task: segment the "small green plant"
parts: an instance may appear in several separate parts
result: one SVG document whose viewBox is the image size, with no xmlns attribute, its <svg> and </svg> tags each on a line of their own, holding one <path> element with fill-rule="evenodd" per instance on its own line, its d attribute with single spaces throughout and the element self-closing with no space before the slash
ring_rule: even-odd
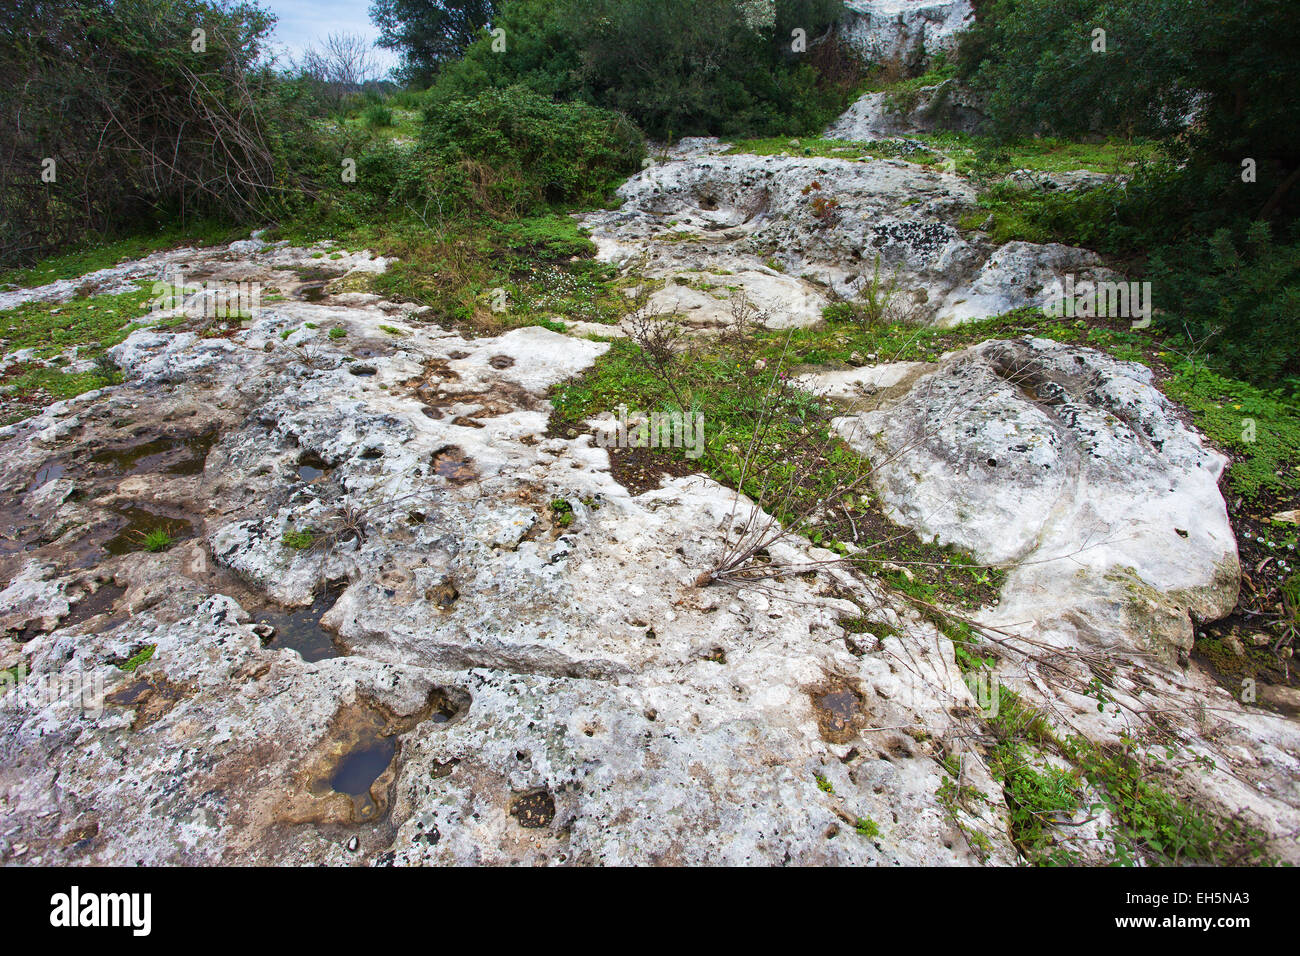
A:
<svg viewBox="0 0 1300 956">
<path fill-rule="evenodd" d="M 117 664 L 120 669 L 125 672 L 132 673 L 140 666 L 152 658 L 156 650 L 156 645 L 147 645 L 128 659 Z"/>
<path fill-rule="evenodd" d="M 316 539 L 315 533 L 311 530 L 288 529 L 282 535 L 282 545 L 295 550 L 305 550 L 311 548 Z"/>
<path fill-rule="evenodd" d="M 343 338 L 347 335 L 347 330 L 341 327 L 335 326 L 328 331 L 328 337 L 335 340 Z"/>
<path fill-rule="evenodd" d="M 394 115 L 392 109 L 381 103 L 375 103 L 366 108 L 361 115 L 366 126 L 374 130 L 387 128 L 394 126 Z"/>
<path fill-rule="evenodd" d="M 142 535 L 144 550 L 153 553 L 158 553 L 166 550 L 171 547 L 174 542 L 168 531 L 164 528 L 155 528 Z"/>
<path fill-rule="evenodd" d="M 833 794 L 834 792 L 833 786 L 827 778 L 819 774 L 820 775 L 815 775 L 816 786 L 824 793 Z"/>
<path fill-rule="evenodd" d="M 855 825 L 855 831 L 860 835 L 874 840 L 880 833 L 879 825 L 869 817 L 859 817 Z"/>
<path fill-rule="evenodd" d="M 554 519 L 556 524 L 561 527 L 568 527 L 573 523 L 575 516 L 573 512 L 572 505 L 565 499 L 559 498 L 552 501 L 550 506 L 553 513 Z"/>
</svg>

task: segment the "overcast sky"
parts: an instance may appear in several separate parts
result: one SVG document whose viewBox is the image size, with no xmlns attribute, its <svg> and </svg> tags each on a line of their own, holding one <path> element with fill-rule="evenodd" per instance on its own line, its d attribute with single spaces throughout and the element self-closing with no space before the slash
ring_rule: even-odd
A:
<svg viewBox="0 0 1300 956">
<path fill-rule="evenodd" d="M 378 37 L 378 29 L 370 22 L 368 14 L 370 0 L 259 0 L 259 5 L 269 10 L 277 16 L 278 20 L 271 39 L 273 48 L 294 57 L 300 56 L 303 50 L 316 44 L 331 32 L 358 33 L 373 41 Z M 388 51 L 376 47 L 376 57 L 385 69 L 397 64 L 396 57 Z"/>
</svg>

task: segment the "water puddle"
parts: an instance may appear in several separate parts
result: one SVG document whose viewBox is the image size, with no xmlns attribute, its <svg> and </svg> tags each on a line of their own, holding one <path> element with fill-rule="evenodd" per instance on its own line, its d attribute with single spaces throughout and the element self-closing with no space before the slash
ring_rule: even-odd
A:
<svg viewBox="0 0 1300 956">
<path fill-rule="evenodd" d="M 393 763 L 398 751 L 398 736 L 422 720 L 438 723 L 446 723 L 463 709 L 445 693 L 434 692 L 425 710 L 418 714 L 394 721 L 375 707 L 367 707 L 352 715 L 347 744 L 330 771 L 326 782 L 330 790 L 352 798 L 354 819 L 364 822 L 373 819 L 381 809 L 376 803 L 372 791 Z"/>
<path fill-rule="evenodd" d="M 175 542 L 193 537 L 194 527 L 190 521 L 143 506 L 129 505 L 119 507 L 114 510 L 125 519 L 126 524 L 102 545 L 103 549 L 111 555 L 117 556 L 146 550 L 146 542 L 152 534 L 165 533 L 170 540 L 169 547 Z"/>
<path fill-rule="evenodd" d="M 66 473 L 66 469 L 62 464 L 55 462 L 51 462 L 44 465 L 37 470 L 29 487 L 31 489 L 38 489 L 50 481 L 60 478 Z"/>
<path fill-rule="evenodd" d="M 314 453 L 308 452 L 298 458 L 297 473 L 299 479 L 307 483 L 311 483 L 327 474 L 331 466 L 320 456 Z"/>
<path fill-rule="evenodd" d="M 298 291 L 303 300 L 309 302 L 320 302 L 326 298 L 325 283 L 303 285 Z"/>
<path fill-rule="evenodd" d="M 454 484 L 463 484 L 474 480 L 478 476 L 467 454 L 459 446 L 447 446 L 435 453 L 432 462 L 435 474 Z"/>
<path fill-rule="evenodd" d="M 134 475 L 159 472 L 177 475 L 197 475 L 202 473 L 206 459 L 217 438 L 216 430 L 197 435 L 181 436 L 162 436 L 149 441 L 128 446 L 105 449 L 90 456 L 91 463 L 108 465 L 113 472 L 122 475 Z"/>
<path fill-rule="evenodd" d="M 401 737 L 422 722 L 446 723 L 466 711 L 471 703 L 470 695 L 459 688 L 431 688 L 424 705 L 411 714 L 398 714 L 366 697 L 341 706 L 330 720 L 328 731 L 308 756 L 302 773 L 303 791 L 300 796 L 290 795 L 278 811 L 280 818 L 290 822 L 373 823 L 388 812 L 392 787 L 401 764 Z"/>
<path fill-rule="evenodd" d="M 342 757 L 329 781 L 332 790 L 352 797 L 359 817 L 364 818 L 373 813 L 373 801 L 370 795 L 371 788 L 392 762 L 397 750 L 397 738 L 378 736 L 372 739 L 364 739 Z"/>
<path fill-rule="evenodd" d="M 321 619 L 336 602 L 347 585 L 341 584 L 326 588 L 317 596 L 311 605 L 291 610 L 280 611 L 268 610 L 256 614 L 256 623 L 273 627 L 273 633 L 266 642 L 266 646 L 272 648 L 288 648 L 297 652 L 305 661 L 312 662 L 343 656 L 343 652 L 337 643 L 335 635 L 320 624 Z"/>
</svg>

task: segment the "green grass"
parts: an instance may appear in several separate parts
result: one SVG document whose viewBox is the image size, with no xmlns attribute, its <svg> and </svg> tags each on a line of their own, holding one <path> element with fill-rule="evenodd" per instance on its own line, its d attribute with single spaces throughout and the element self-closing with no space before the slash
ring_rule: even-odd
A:
<svg viewBox="0 0 1300 956">
<path fill-rule="evenodd" d="M 1231 453 L 1234 460 L 1229 472 L 1229 485 L 1233 491 L 1250 500 L 1269 494 L 1300 494 L 1300 405 L 1251 385 L 1184 362 L 1176 366 L 1175 374 L 1164 384 L 1165 393 L 1189 408 L 1198 427 L 1218 445 Z"/>
<path fill-rule="evenodd" d="M 172 546 L 173 540 L 170 534 L 163 528 L 155 528 L 143 536 L 143 549 L 149 552 L 154 553 L 165 551 Z"/>
<path fill-rule="evenodd" d="M 335 340 L 343 338 L 348 334 L 345 328 L 335 326 L 329 329 L 327 334 L 329 338 Z"/>
<path fill-rule="evenodd" d="M 787 137 L 737 140 L 729 145 L 726 155 L 749 154 L 764 156 L 787 154 L 794 156 L 829 158 L 849 160 L 864 160 L 874 158 L 902 158 L 921 165 L 929 165 L 941 162 L 943 157 L 933 150 L 909 147 L 894 139 L 885 139 L 873 141 L 854 141 L 811 137 L 792 140 Z"/>
<path fill-rule="evenodd" d="M 610 325 L 622 317 L 624 305 L 617 266 L 594 260 L 595 246 L 571 217 L 557 213 L 548 213 L 505 223 L 489 219 L 453 218 L 432 228 L 416 217 L 395 217 L 334 231 L 328 223 L 290 223 L 276 234 L 295 242 L 311 242 L 328 234 L 346 248 L 367 248 L 399 260 L 372 280 L 371 290 L 392 300 L 413 302 L 431 308 L 434 320 L 447 324 L 461 322 L 483 331 L 497 331 L 531 325 L 556 328 L 556 318 Z"/>
<path fill-rule="evenodd" d="M 1108 814 L 1113 826 L 1100 835 L 1113 844 L 1109 863 L 1122 865 L 1208 863 L 1238 863 L 1255 864 L 1272 862 L 1261 833 L 1235 820 L 1222 818 L 1194 805 L 1176 793 L 1172 786 L 1187 769 L 1207 762 L 1202 758 L 1181 761 L 1177 749 L 1161 745 L 1142 749 L 1133 739 L 1106 747 L 1077 736 L 1057 737 L 1046 717 L 1004 686 L 1000 692 L 998 713 L 987 722 L 996 740 L 990 752 L 990 769 L 1002 785 L 1011 820 L 1012 837 L 1032 864 L 1066 864 L 1078 862 L 1079 852 L 1058 838 L 1073 833 L 1073 828 L 1054 828 L 1053 815 Z M 1083 785 L 1086 781 L 1097 795 L 1093 803 L 1085 805 Z M 1052 766 L 1044 758 L 1050 752 L 1067 762 L 1068 767 Z"/>
<path fill-rule="evenodd" d="M 616 340 L 586 373 L 551 390 L 555 428 L 584 427 L 583 420 L 622 406 L 645 412 L 681 411 L 704 416 L 703 450 L 698 458 L 687 459 L 682 449 L 654 449 L 652 453 L 684 463 L 686 471 L 699 471 L 754 498 L 787 525 L 820 510 L 816 522 L 801 523 L 799 530 L 811 543 L 847 555 L 854 535 L 865 552 L 851 559 L 884 581 L 926 602 L 976 607 L 992 599 L 1001 585 L 1002 571 L 980 566 L 955 549 L 924 541 L 888 521 L 866 478 L 870 463 L 831 434 L 831 422 L 838 408 L 779 377 L 774 380 L 789 333 L 762 333 L 742 350 L 725 345 L 700 346 L 671 369 L 672 387 L 648 369 L 638 346 L 629 340 Z M 823 332 L 796 333 L 790 342 L 827 342 Z M 746 468 L 753 432 L 765 422 L 764 437 Z M 790 346 L 796 362 L 808 358 L 798 344 Z M 854 346 L 844 345 L 845 357 Z"/>
<path fill-rule="evenodd" d="M 1082 170 L 1104 173 L 1131 173 L 1137 165 L 1159 159 L 1162 155 L 1159 145 L 1151 141 L 1122 139 L 1113 137 L 1097 143 L 1081 143 L 1045 137 L 1014 140 L 1003 142 L 989 136 L 952 131 L 938 131 L 910 136 L 953 159 L 956 173 L 969 176 L 988 177 L 1004 175 L 1014 170 L 1025 169 L 1046 173 Z"/>
<path fill-rule="evenodd" d="M 148 306 L 154 299 L 151 283 L 142 282 L 133 290 L 118 294 L 104 294 L 74 299 L 64 303 L 30 302 L 0 313 L 0 350 L 7 352 L 28 348 L 33 348 L 38 356 L 49 357 L 73 346 L 81 346 L 80 357 L 91 357 L 122 341 L 135 329 L 148 325 Z"/>
<path fill-rule="evenodd" d="M 247 230 L 218 223 L 201 223 L 109 240 L 97 240 L 92 236 L 86 244 L 63 254 L 46 259 L 32 266 L 0 273 L 0 289 L 33 287 L 56 281 L 75 278 L 159 251 L 187 245 L 206 246 L 228 242 L 247 234 Z"/>
<path fill-rule="evenodd" d="M 289 529 L 282 534 L 282 544 L 286 547 L 296 550 L 306 550 L 311 548 L 316 539 L 315 533 L 310 529 L 303 530 L 295 529 Z"/>
</svg>

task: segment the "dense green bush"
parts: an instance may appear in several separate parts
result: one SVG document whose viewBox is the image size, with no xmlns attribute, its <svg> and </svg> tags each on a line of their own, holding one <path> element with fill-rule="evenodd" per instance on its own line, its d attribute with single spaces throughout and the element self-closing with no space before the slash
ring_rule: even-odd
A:
<svg viewBox="0 0 1300 956">
<path fill-rule="evenodd" d="M 762 5 L 733 0 L 512 0 L 492 23 L 504 32 L 505 51 L 494 49 L 494 39 L 486 35 L 469 47 L 462 59 L 446 66 L 436 84 L 444 95 L 521 85 L 550 98 L 583 101 L 625 113 L 652 137 L 706 134 L 749 136 L 808 133 L 821 127 L 842 110 L 859 77 L 855 62 L 839 42 L 835 27 L 844 10 L 841 0 L 777 0 L 774 16 L 764 17 Z M 803 54 L 792 51 L 792 29 L 805 29 L 809 48 Z"/>
<path fill-rule="evenodd" d="M 417 171 L 428 178 L 417 190 L 458 206 L 469 206 L 498 215 L 524 215 L 548 205 L 592 205 L 604 202 L 617 183 L 639 169 L 645 152 L 641 133 L 622 115 L 580 103 L 558 103 L 518 87 L 502 90 L 488 90 L 472 97 L 452 96 L 435 101 L 426 112 Z"/>
<path fill-rule="evenodd" d="M 11 0 L 0 12 L 0 155 L 0 260 L 10 263 L 32 261 L 64 244 L 156 222 L 198 218 L 253 219 L 303 188 L 296 165 L 313 157 L 312 133 L 303 113 L 304 95 L 259 64 L 262 42 L 275 21 L 253 5 L 184 0 Z M 194 29 L 206 31 L 203 44 L 194 43 Z M 53 161 L 54 181 L 41 177 Z"/>
<path fill-rule="evenodd" d="M 986 95 L 996 129 L 1005 137 L 1041 134 L 1074 136 L 1102 132 L 1159 137 L 1172 162 L 1142 169 L 1127 186 L 1077 195 L 1017 194 L 1007 186 L 991 191 L 982 202 L 993 209 L 1006 238 L 1057 239 L 1109 252 L 1135 264 L 1134 278 L 1153 278 L 1167 329 L 1187 335 L 1231 372 L 1263 383 L 1280 374 L 1296 374 L 1300 343 L 1296 249 L 1286 242 L 1300 213 L 1300 76 L 1293 59 L 1300 46 L 1300 21 L 1290 0 L 1051 0 L 989 0 L 978 5 L 978 24 L 963 40 L 959 53 L 960 75 Z M 1093 30 L 1105 30 L 1106 52 L 1095 52 Z M 1254 180 L 1243 180 L 1243 164 L 1254 168 Z"/>
<path fill-rule="evenodd" d="M 1255 222 L 1242 237 L 1222 228 L 1207 238 L 1192 239 L 1157 251 L 1152 257 L 1149 268 L 1158 304 L 1171 331 L 1185 333 L 1193 343 L 1202 343 L 1213 361 L 1248 379 L 1277 386 L 1284 378 L 1300 375 L 1300 242 L 1275 242 L 1266 223 Z"/>
</svg>

